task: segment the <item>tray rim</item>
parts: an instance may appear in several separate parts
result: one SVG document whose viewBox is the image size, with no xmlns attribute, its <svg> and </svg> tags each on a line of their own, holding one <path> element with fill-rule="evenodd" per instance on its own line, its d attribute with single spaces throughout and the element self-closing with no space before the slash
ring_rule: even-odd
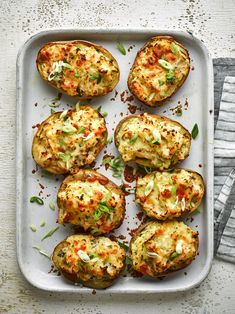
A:
<svg viewBox="0 0 235 314">
<path fill-rule="evenodd" d="M 101 27 L 68 28 L 55 28 L 45 29 L 30 36 L 19 49 L 16 60 L 16 139 L 16 185 L 16 235 L 17 261 L 21 272 L 25 278 L 31 285 L 44 291 L 72 293 L 91 293 L 91 288 L 81 288 L 72 285 L 68 288 L 53 288 L 40 284 L 32 279 L 27 272 L 22 261 L 22 255 L 20 247 L 21 206 L 23 196 L 21 184 L 23 179 L 23 157 L 21 149 L 22 147 L 22 131 L 21 127 L 22 109 L 23 108 L 22 101 L 23 96 L 22 94 L 23 86 L 22 82 L 23 58 L 25 52 L 33 41 L 48 35 L 57 35 L 67 33 L 70 35 L 77 35 L 79 32 L 90 35 L 98 34 L 107 35 L 111 34 L 130 35 L 128 34 L 155 35 L 160 34 L 176 36 L 182 36 L 191 40 L 193 39 L 202 50 L 206 58 L 208 75 L 209 75 L 207 98 L 208 104 L 208 109 L 213 111 L 213 114 L 208 115 L 208 130 L 207 139 L 208 143 L 206 152 L 207 154 L 208 168 L 207 173 L 210 174 L 207 179 L 208 183 L 207 190 L 208 197 L 206 203 L 210 205 L 207 214 L 207 244 L 208 248 L 207 252 L 206 263 L 203 267 L 199 277 L 189 284 L 179 288 L 164 288 L 161 290 L 156 290 L 152 288 L 147 290 L 133 289 L 127 288 L 121 289 L 96 289 L 97 293 L 102 294 L 121 294 L 125 293 L 136 294 L 140 293 L 144 294 L 159 293 L 169 293 L 186 291 L 200 285 L 206 278 L 211 270 L 213 257 L 213 249 L 214 229 L 213 231 L 214 215 L 213 207 L 214 195 L 213 183 L 214 175 L 214 112 L 213 73 L 213 65 L 211 56 L 205 45 L 201 40 L 194 36 L 192 32 L 179 30 L 165 30 L 153 28 L 145 28 L 137 27 L 128 29 L 111 27 L 107 28 Z"/>
</svg>

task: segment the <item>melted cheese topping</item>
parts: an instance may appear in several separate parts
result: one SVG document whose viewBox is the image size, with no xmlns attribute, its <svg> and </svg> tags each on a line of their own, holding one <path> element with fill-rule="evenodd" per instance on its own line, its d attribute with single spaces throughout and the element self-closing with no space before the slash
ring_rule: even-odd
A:
<svg viewBox="0 0 235 314">
<path fill-rule="evenodd" d="M 40 73 L 43 79 L 47 80 L 55 87 L 71 96 L 77 96 L 83 99 L 106 94 L 113 90 L 119 79 L 119 68 L 117 63 L 113 56 L 108 51 L 101 47 L 85 42 L 69 42 L 65 43 L 54 43 L 45 45 L 39 52 L 37 61 L 39 73 Z"/>
<path fill-rule="evenodd" d="M 145 113 L 141 116 L 134 116 L 124 120 L 121 124 L 116 136 L 116 140 L 119 151 L 124 161 L 127 162 L 133 160 L 138 163 L 147 166 L 157 168 L 161 170 L 166 169 L 174 165 L 179 161 L 184 160 L 188 155 L 190 147 L 190 135 L 184 127 L 175 121 L 155 115 L 155 116 Z M 135 140 L 133 143 L 133 137 Z"/>
<path fill-rule="evenodd" d="M 42 123 L 37 132 L 34 138 L 32 150 L 33 156 L 37 164 L 53 173 L 63 173 L 71 171 L 73 168 L 80 167 L 86 164 L 91 164 L 105 144 L 107 137 L 107 131 L 105 121 L 96 110 L 88 106 L 82 106 L 79 111 L 70 111 L 63 113 L 55 113 Z"/>
<path fill-rule="evenodd" d="M 190 68 L 189 57 L 187 51 L 171 37 L 154 37 L 138 53 L 129 75 L 128 84 L 131 91 L 143 102 L 150 106 L 154 106 L 158 105 L 158 102 L 170 97 L 182 84 L 187 76 Z"/>
<path fill-rule="evenodd" d="M 180 269 L 190 264 L 196 255 L 198 246 L 198 233 L 194 231 L 182 222 L 172 221 L 163 223 L 155 222 L 150 223 L 131 241 L 131 255 L 133 262 L 133 268 L 141 273 L 153 276 L 163 275 L 166 273 Z"/>
<path fill-rule="evenodd" d="M 75 274 L 80 280 L 87 281 L 96 278 L 96 279 L 113 278 L 117 277 L 124 266 L 125 256 L 125 251 L 115 242 L 105 237 L 94 237 L 90 235 L 74 235 L 67 238 L 66 241 L 69 244 L 63 248 L 58 254 L 59 259 L 57 267 L 71 274 Z"/>
<path fill-rule="evenodd" d="M 136 201 L 140 204 L 147 215 L 153 218 L 161 220 L 176 218 L 186 213 L 191 213 L 199 207 L 204 193 L 204 186 L 203 181 L 200 175 L 196 173 L 182 169 L 177 169 L 172 172 L 153 172 L 142 178 L 138 178 L 136 192 Z M 149 190 L 150 183 L 151 181 L 151 190 Z M 146 195 L 146 190 L 149 193 Z"/>
<path fill-rule="evenodd" d="M 120 188 L 113 183 L 107 184 L 109 180 L 97 173 L 91 170 L 85 170 L 87 177 L 86 179 L 79 179 L 75 176 L 67 177 L 59 190 L 57 199 L 59 210 L 59 217 L 58 222 L 62 224 L 69 223 L 83 227 L 85 230 L 89 230 L 97 234 L 107 233 L 118 227 L 121 223 L 124 217 L 125 209 L 125 200 L 124 195 Z"/>
</svg>

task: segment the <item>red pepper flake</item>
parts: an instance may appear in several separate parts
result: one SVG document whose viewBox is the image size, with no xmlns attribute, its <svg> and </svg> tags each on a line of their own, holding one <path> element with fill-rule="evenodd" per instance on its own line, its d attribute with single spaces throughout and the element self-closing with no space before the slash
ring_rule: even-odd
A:
<svg viewBox="0 0 235 314">
<path fill-rule="evenodd" d="M 133 182 L 136 178 L 137 176 L 133 174 L 133 172 L 134 168 L 130 167 L 131 166 L 126 165 L 124 171 L 124 177 L 125 181 L 129 182 L 129 183 Z"/>
<path fill-rule="evenodd" d="M 166 198 L 166 199 L 171 197 L 171 191 L 168 189 L 166 189 L 161 193 L 164 198 Z"/>
<path fill-rule="evenodd" d="M 128 109 L 131 114 L 135 114 L 137 109 L 137 106 L 133 105 L 130 103 L 128 103 Z"/>
<path fill-rule="evenodd" d="M 39 184 L 39 185 L 41 188 L 42 189 L 46 188 L 40 183 Z"/>
</svg>

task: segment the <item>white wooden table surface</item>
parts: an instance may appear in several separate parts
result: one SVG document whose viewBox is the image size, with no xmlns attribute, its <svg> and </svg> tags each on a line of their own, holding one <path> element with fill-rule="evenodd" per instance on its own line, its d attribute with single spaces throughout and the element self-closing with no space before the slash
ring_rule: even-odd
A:
<svg viewBox="0 0 235 314">
<path fill-rule="evenodd" d="M 0 140 L 0 242 L 0 313 L 98 313 L 191 313 L 235 313 L 235 266 L 218 260 L 214 260 L 211 272 L 206 280 L 202 283 L 200 287 L 187 292 L 161 295 L 98 295 L 66 295 L 41 291 L 28 284 L 19 271 L 16 259 L 15 232 L 15 112 L 16 105 L 15 96 L 15 60 L 19 48 L 29 36 L 45 28 L 76 27 L 154 27 L 158 29 L 173 29 L 190 30 L 205 42 L 213 57 L 235 57 L 235 0 L 151 0 L 96 0 L 0 0 L 0 93 L 0 121 L 1 125 Z"/>
</svg>

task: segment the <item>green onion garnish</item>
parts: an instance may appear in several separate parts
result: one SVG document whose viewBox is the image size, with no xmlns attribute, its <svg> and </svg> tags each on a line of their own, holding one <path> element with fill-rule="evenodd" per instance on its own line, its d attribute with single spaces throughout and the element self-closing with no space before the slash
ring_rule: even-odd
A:
<svg viewBox="0 0 235 314">
<path fill-rule="evenodd" d="M 109 144 L 111 144 L 113 141 L 113 136 L 110 136 L 108 140 L 106 141 L 106 145 Z"/>
<path fill-rule="evenodd" d="M 47 233 L 46 234 L 41 240 L 42 241 L 49 237 L 51 237 L 59 228 L 59 226 L 56 227 L 52 229 Z"/>
<path fill-rule="evenodd" d="M 137 140 L 138 138 L 138 133 L 135 133 L 130 140 L 129 142 L 132 146 Z"/>
<path fill-rule="evenodd" d="M 40 198 L 37 196 L 33 196 L 30 198 L 30 202 L 32 203 L 36 203 L 35 202 L 40 205 L 43 205 L 44 203 L 44 201 Z"/>
<path fill-rule="evenodd" d="M 196 122 L 192 130 L 191 134 L 193 139 L 195 139 L 197 136 L 199 132 L 199 129 L 197 124 Z"/>
<path fill-rule="evenodd" d="M 45 225 L 46 224 L 44 220 L 42 222 L 41 220 L 40 227 L 44 227 Z"/>
<path fill-rule="evenodd" d="M 118 42 L 116 46 L 119 51 L 124 55 L 126 55 L 126 51 L 124 45 L 120 42 Z"/>
<path fill-rule="evenodd" d="M 179 46 L 177 45 L 173 42 L 172 41 L 171 47 L 171 51 L 172 51 L 174 55 L 178 55 L 179 51 Z"/>
<path fill-rule="evenodd" d="M 48 255 L 50 254 L 48 254 L 42 250 L 37 246 L 33 246 L 34 249 L 37 249 L 40 254 L 50 259 L 52 258 Z"/>
<path fill-rule="evenodd" d="M 164 69 L 169 70 L 173 70 L 173 66 L 167 61 L 162 59 L 159 59 L 158 62 Z"/>
<path fill-rule="evenodd" d="M 181 254 L 179 254 L 175 251 L 170 255 L 169 260 L 172 261 L 173 260 L 180 255 Z"/>
<path fill-rule="evenodd" d="M 49 204 L 49 208 L 54 211 L 55 211 L 55 207 L 54 203 L 50 202 Z"/>
<path fill-rule="evenodd" d="M 90 74 L 89 77 L 90 80 L 96 80 L 97 82 L 98 85 L 100 83 L 102 78 L 100 74 Z"/>
<path fill-rule="evenodd" d="M 108 113 L 106 112 L 102 112 L 101 114 L 104 118 L 108 116 Z"/>
<path fill-rule="evenodd" d="M 130 249 L 129 248 L 125 243 L 118 241 L 119 246 L 123 248 L 126 252 Z"/>
<path fill-rule="evenodd" d="M 32 224 L 29 226 L 32 231 L 35 232 L 37 231 L 36 226 Z"/>
</svg>

